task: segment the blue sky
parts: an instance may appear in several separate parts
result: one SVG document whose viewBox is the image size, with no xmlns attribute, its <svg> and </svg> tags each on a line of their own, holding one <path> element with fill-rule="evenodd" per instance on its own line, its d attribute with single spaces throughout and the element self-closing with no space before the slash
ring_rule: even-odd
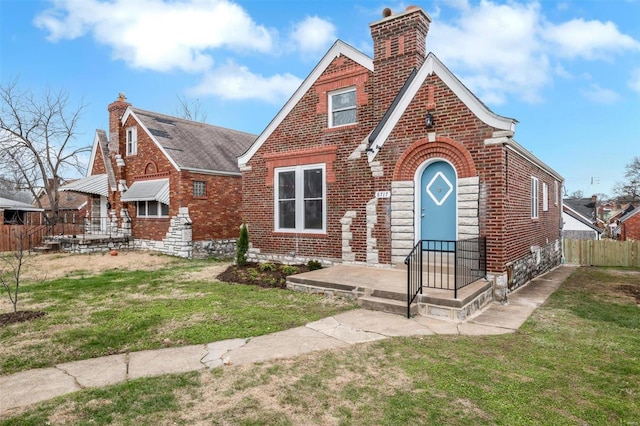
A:
<svg viewBox="0 0 640 426">
<path fill-rule="evenodd" d="M 624 166 L 640 153 L 640 0 L 499 1 L 443 0 L 405 2 L 322 0 L 315 1 L 207 0 L 1 0 L 0 5 L 0 78 L 3 84 L 19 76 L 20 86 L 40 93 L 46 88 L 67 90 L 73 102 L 87 104 L 75 144 L 90 145 L 96 128 L 108 129 L 107 105 L 122 91 L 135 107 L 179 116 L 179 97 L 198 101 L 208 123 L 259 134 L 337 38 L 372 56 L 372 46 L 368 23 L 379 20 L 385 6 L 398 13 L 413 3 L 423 8 L 433 19 L 427 39 L 427 49 L 434 52 L 466 85 L 496 113 L 518 119 L 515 139 L 566 178 L 566 190 L 611 194 L 614 183 L 624 180 Z"/>
</svg>

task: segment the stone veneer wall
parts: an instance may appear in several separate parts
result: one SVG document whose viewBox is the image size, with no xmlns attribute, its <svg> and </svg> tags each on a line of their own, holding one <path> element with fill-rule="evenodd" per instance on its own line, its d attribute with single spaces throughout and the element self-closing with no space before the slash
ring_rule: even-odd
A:
<svg viewBox="0 0 640 426">
<path fill-rule="evenodd" d="M 507 264 L 507 272 L 504 274 L 494 274 L 488 273 L 488 279 L 495 279 L 494 292 L 494 300 L 501 303 L 507 303 L 508 293 L 518 288 L 523 286 L 536 277 L 549 271 L 561 264 L 562 260 L 562 244 L 560 239 L 548 243 L 542 247 L 531 247 L 531 253 Z"/>
<path fill-rule="evenodd" d="M 166 254 L 186 258 L 191 258 L 193 254 L 192 223 L 189 214 L 188 207 L 180 207 L 178 214 L 170 219 L 170 225 L 165 237 L 162 241 L 139 239 L 134 239 L 134 247 L 138 249 L 144 249 L 156 251 Z"/>
<path fill-rule="evenodd" d="M 319 261 L 323 267 L 329 267 L 335 264 L 348 263 L 350 262 L 343 262 L 339 259 L 317 258 L 313 257 L 297 256 L 274 254 L 262 254 L 260 248 L 254 248 L 252 243 L 250 241 L 250 246 L 247 255 L 247 260 L 250 262 L 270 262 L 286 264 L 290 265 L 307 264 L 310 260 Z"/>
<path fill-rule="evenodd" d="M 391 226 L 392 264 L 401 264 L 415 245 L 415 229 L 414 222 L 415 200 L 415 190 L 413 181 L 393 181 L 391 192 Z M 479 237 L 479 177 L 462 178 L 458 179 L 458 241 Z"/>
<path fill-rule="evenodd" d="M 193 258 L 207 258 L 211 257 L 225 259 L 230 259 L 235 257 L 237 244 L 237 239 L 220 239 L 216 240 L 210 239 L 212 240 L 196 241 L 193 242 Z"/>
</svg>

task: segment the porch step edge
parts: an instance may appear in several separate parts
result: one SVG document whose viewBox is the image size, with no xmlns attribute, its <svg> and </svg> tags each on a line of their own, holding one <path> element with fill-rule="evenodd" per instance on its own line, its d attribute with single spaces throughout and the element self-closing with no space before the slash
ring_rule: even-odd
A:
<svg viewBox="0 0 640 426">
<path fill-rule="evenodd" d="M 407 315 L 407 306 L 406 302 L 390 299 L 371 296 L 363 296 L 358 298 L 358 303 L 362 308 L 405 316 Z M 412 303 L 410 307 L 410 315 L 414 316 L 418 314 L 418 306 L 416 303 Z"/>
</svg>

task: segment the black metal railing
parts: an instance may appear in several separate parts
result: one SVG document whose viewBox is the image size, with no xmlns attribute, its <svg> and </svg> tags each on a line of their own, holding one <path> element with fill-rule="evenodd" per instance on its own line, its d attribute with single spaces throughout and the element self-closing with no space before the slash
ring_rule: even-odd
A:
<svg viewBox="0 0 640 426">
<path fill-rule="evenodd" d="M 103 237 L 110 238 L 122 235 L 122 230 L 119 225 L 118 220 L 108 216 L 85 217 L 73 218 L 68 220 L 64 219 L 58 220 L 51 229 L 49 236 L 74 237 L 80 237 L 85 238 L 92 237 Z"/>
<path fill-rule="evenodd" d="M 486 237 L 480 237 L 471 239 L 457 241 L 437 240 L 419 240 L 405 260 L 407 267 L 407 315 L 410 316 L 410 307 L 418 294 L 422 294 L 423 288 L 434 288 L 454 291 L 454 298 L 457 299 L 459 290 L 481 278 L 486 277 Z"/>
</svg>

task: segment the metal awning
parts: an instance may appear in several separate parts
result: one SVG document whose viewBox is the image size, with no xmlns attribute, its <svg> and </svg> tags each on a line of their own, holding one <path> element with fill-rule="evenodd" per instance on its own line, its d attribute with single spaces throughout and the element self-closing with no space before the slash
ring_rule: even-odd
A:
<svg viewBox="0 0 640 426">
<path fill-rule="evenodd" d="M 139 181 L 135 181 L 127 191 L 123 193 L 121 199 L 123 202 L 136 201 L 157 201 L 169 205 L 169 178 L 164 179 L 149 180 Z"/>
<path fill-rule="evenodd" d="M 107 174 L 97 174 L 71 182 L 60 187 L 58 191 L 68 191 L 82 193 L 82 194 L 97 195 L 107 197 L 109 188 Z"/>
</svg>

